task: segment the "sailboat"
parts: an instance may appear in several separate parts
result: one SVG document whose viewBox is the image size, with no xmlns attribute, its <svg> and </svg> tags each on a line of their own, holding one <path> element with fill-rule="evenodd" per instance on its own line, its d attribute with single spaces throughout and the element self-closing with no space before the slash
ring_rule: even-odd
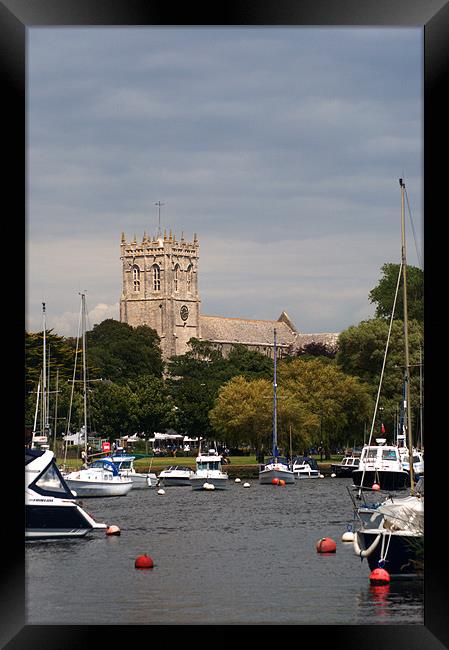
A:
<svg viewBox="0 0 449 650">
<path fill-rule="evenodd" d="M 85 468 L 65 474 L 64 478 L 71 491 L 75 493 L 77 497 L 91 497 L 124 496 L 132 489 L 133 483 L 131 478 L 120 475 L 119 471 L 112 461 L 101 460 L 103 461 L 95 461 Z M 85 457 L 87 460 L 87 441 L 88 437 L 87 418 L 87 384 L 86 361 L 86 317 L 85 294 L 81 293 L 81 302 L 82 338 L 83 376 L 84 410 L 84 432 Z"/>
<path fill-rule="evenodd" d="M 273 390 L 273 415 L 272 438 L 272 457 L 269 458 L 267 463 L 261 465 L 259 472 L 259 484 L 271 484 L 280 480 L 284 480 L 286 484 L 290 484 L 295 483 L 295 474 L 289 466 L 287 459 L 280 456 L 277 444 L 277 364 L 276 329 L 274 329 L 274 367 Z"/>
<path fill-rule="evenodd" d="M 367 559 L 370 569 L 385 568 L 391 576 L 414 577 L 422 575 L 423 546 L 424 542 L 424 477 L 415 486 L 414 461 L 414 452 L 412 438 L 410 396 L 410 364 L 409 360 L 406 269 L 405 226 L 404 219 L 404 199 L 405 185 L 400 178 L 401 196 L 402 259 L 401 270 L 403 275 L 404 307 L 404 353 L 405 359 L 404 384 L 405 388 L 404 411 L 404 424 L 408 445 L 408 472 L 410 492 L 406 497 L 389 496 L 386 500 L 373 509 L 368 521 L 358 518 L 362 525 L 355 533 L 353 544 L 356 555 Z"/>
<path fill-rule="evenodd" d="M 42 370 L 38 385 L 34 423 L 33 427 L 31 445 L 31 449 L 49 450 L 48 437 L 49 430 L 48 415 L 47 372 L 46 349 L 46 305 L 44 301 L 42 304 L 43 342 L 43 351 Z M 41 407 L 40 412 L 41 418 L 40 430 L 38 426 L 39 403 L 41 403 Z"/>
</svg>

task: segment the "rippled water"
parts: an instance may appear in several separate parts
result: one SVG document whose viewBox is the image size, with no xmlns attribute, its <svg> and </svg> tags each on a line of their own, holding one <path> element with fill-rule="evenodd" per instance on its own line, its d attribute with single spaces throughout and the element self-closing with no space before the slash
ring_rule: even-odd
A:
<svg viewBox="0 0 449 650">
<path fill-rule="evenodd" d="M 301 480 L 290 486 L 259 485 L 255 480 L 248 489 L 231 481 L 228 491 L 192 491 L 190 487 L 167 487 L 162 497 L 154 490 L 133 490 L 125 497 L 84 500 L 84 507 L 100 521 L 121 527 L 121 536 L 111 537 L 100 530 L 83 539 L 71 541 L 33 542 L 26 544 L 26 618 L 28 624 L 234 624 L 257 623 L 280 624 L 423 624 L 423 581 L 396 581 L 385 587 L 372 587 L 369 582 L 369 565 L 355 556 L 351 544 L 341 542 L 341 537 L 352 520 L 352 506 L 347 491 L 348 479 Z M 329 556 L 316 553 L 316 542 L 322 537 L 332 537 L 337 543 L 337 552 Z M 136 557 L 145 553 L 154 560 L 154 569 L 140 570 L 133 568 Z"/>
</svg>

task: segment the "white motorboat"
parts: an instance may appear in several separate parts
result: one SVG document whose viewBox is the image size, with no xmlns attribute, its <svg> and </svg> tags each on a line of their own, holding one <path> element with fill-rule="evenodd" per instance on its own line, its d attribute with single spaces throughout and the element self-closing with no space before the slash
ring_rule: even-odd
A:
<svg viewBox="0 0 449 650">
<path fill-rule="evenodd" d="M 271 484 L 279 480 L 283 480 L 287 484 L 291 484 L 295 482 L 295 476 L 287 460 L 279 455 L 277 444 L 277 381 L 276 377 L 277 359 L 276 334 L 276 329 L 274 329 L 274 365 L 273 388 L 273 416 L 272 439 L 272 457 L 268 459 L 268 462 L 260 465 L 259 474 L 259 484 Z"/>
<path fill-rule="evenodd" d="M 67 485 L 56 464 L 53 452 L 31 449 L 25 449 L 25 517 L 26 521 L 25 534 L 26 540 L 41 539 L 76 538 L 83 537 L 91 531 L 99 529 L 103 530 L 107 528 L 107 524 L 97 522 L 75 500 L 76 496 Z"/>
<path fill-rule="evenodd" d="M 222 456 L 217 453 L 215 449 L 210 449 L 208 454 L 199 454 L 196 459 L 196 470 L 192 474 L 189 479 L 190 484 L 193 490 L 222 489 L 228 489 L 228 474 L 221 470 Z"/>
<path fill-rule="evenodd" d="M 292 467 L 294 475 L 296 479 L 320 478 L 320 473 L 317 462 L 315 459 L 305 456 L 298 456 L 293 459 L 293 465 Z"/>
<path fill-rule="evenodd" d="M 64 478 L 70 489 L 76 492 L 77 496 L 82 497 L 98 497 L 125 496 L 133 488 L 133 482 L 131 478 L 120 475 L 116 467 L 113 462 L 107 459 L 98 459 L 89 464 L 86 468 L 71 472 L 65 475 Z"/>
<path fill-rule="evenodd" d="M 404 469 L 399 447 L 396 445 L 386 445 L 386 438 L 377 438 L 375 445 L 365 445 L 362 450 L 358 469 L 354 470 L 351 476 L 356 487 L 371 488 L 375 484 L 379 485 L 380 489 L 390 491 L 407 489 L 410 485 L 410 477 L 409 472 Z"/>
<path fill-rule="evenodd" d="M 352 477 L 353 471 L 359 468 L 360 458 L 360 454 L 358 455 L 352 455 L 346 456 L 342 459 L 340 463 L 335 463 L 331 464 L 331 471 L 338 477 Z"/>
<path fill-rule="evenodd" d="M 194 475 L 194 471 L 188 467 L 180 465 L 175 465 L 167 468 L 160 472 L 158 476 L 158 485 L 165 487 L 170 486 L 186 486 L 191 485 L 190 481 L 190 477 Z"/>
<path fill-rule="evenodd" d="M 137 472 L 134 467 L 135 456 L 124 454 L 115 454 L 110 457 L 110 459 L 116 466 L 120 476 L 132 479 L 132 489 L 155 487 L 158 480 L 156 474 L 153 472 Z"/>
</svg>

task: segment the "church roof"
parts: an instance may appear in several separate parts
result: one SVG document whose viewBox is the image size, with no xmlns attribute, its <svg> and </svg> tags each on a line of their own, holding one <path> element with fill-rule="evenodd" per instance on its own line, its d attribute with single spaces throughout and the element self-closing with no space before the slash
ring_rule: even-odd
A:
<svg viewBox="0 0 449 650">
<path fill-rule="evenodd" d="M 257 346 L 273 346 L 273 329 L 277 330 L 277 344 L 281 347 L 289 347 L 291 351 L 298 350 L 311 343 L 320 343 L 331 349 L 336 349 L 339 333 L 321 333 L 305 334 L 296 331 L 295 327 L 284 311 L 278 320 L 258 320 L 200 315 L 200 323 L 201 339 L 210 341 L 229 344 L 238 343 Z"/>
<path fill-rule="evenodd" d="M 278 320 L 253 320 L 247 319 L 200 315 L 200 321 L 201 339 L 206 340 L 224 343 L 237 343 L 257 345 L 273 345 L 273 331 L 276 327 L 277 335 L 277 344 L 281 346 L 286 346 L 294 343 L 296 333 L 286 322 Z"/>
</svg>

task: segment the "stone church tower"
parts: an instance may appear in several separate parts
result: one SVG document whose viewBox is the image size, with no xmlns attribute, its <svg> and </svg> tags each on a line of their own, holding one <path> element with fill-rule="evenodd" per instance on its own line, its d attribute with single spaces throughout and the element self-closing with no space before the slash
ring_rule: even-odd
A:
<svg viewBox="0 0 449 650">
<path fill-rule="evenodd" d="M 195 234 L 192 242 L 185 241 L 183 235 L 178 242 L 170 230 L 170 235 L 149 238 L 145 233 L 142 242 L 137 243 L 135 235 L 133 242 L 127 242 L 123 233 L 121 239 L 122 283 L 122 293 L 120 301 L 120 321 L 133 326 L 146 325 L 156 330 L 161 340 L 161 348 L 164 359 L 183 354 L 189 349 L 187 343 L 192 337 L 200 338 L 200 301 L 198 291 L 198 271 L 199 243 Z"/>
</svg>

